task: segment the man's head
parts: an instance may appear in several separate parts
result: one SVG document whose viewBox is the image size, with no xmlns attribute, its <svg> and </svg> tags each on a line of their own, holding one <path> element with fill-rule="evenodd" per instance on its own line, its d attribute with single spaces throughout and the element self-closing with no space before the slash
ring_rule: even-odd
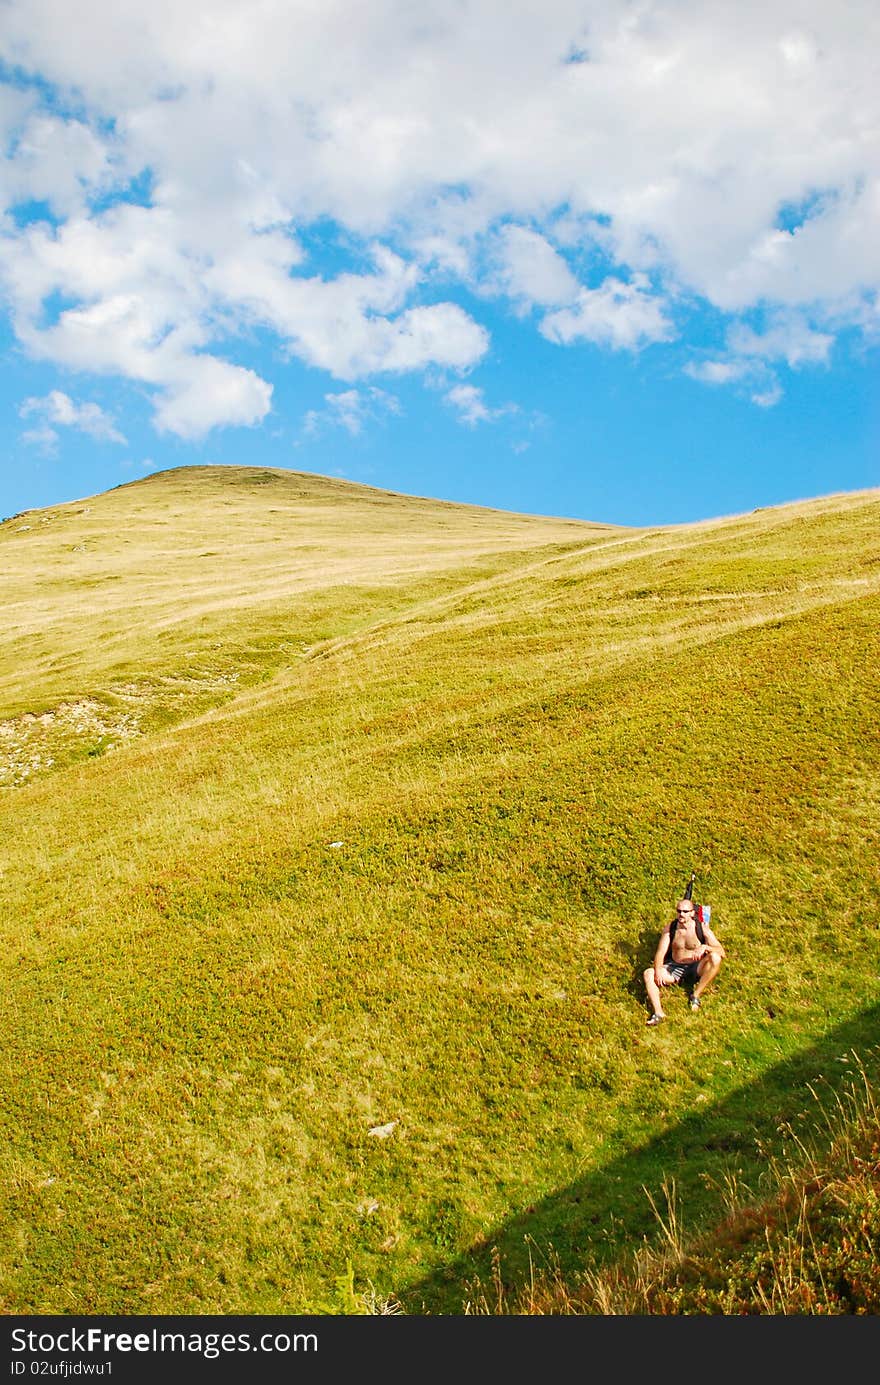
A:
<svg viewBox="0 0 880 1385">
<path fill-rule="evenodd" d="M 687 922 L 689 918 L 695 914 L 695 907 L 692 901 L 687 899 L 678 900 L 676 907 L 676 916 L 680 921 Z"/>
</svg>

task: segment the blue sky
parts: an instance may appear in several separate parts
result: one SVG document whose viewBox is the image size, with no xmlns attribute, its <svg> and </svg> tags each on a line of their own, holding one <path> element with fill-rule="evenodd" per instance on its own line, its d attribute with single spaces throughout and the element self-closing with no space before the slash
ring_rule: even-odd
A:
<svg viewBox="0 0 880 1385">
<path fill-rule="evenodd" d="M 833 492 L 880 486 L 880 100 L 876 80 L 880 12 L 874 0 L 714 0 L 418 0 L 249 0 L 91 0 L 85 12 L 62 0 L 7 0 L 0 23 L 0 126 L 3 142 L 0 272 L 0 516 L 84 497 L 166 467 L 210 463 L 287 466 L 401 491 L 505 509 L 630 524 L 685 522 Z"/>
</svg>

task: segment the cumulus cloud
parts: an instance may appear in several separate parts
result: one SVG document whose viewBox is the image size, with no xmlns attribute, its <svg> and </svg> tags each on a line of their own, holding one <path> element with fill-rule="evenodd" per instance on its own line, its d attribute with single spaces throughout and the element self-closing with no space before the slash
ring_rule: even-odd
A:
<svg viewBox="0 0 880 1385">
<path fill-rule="evenodd" d="M 19 323 L 20 335 L 34 355 L 75 368 L 120 375 L 155 386 L 154 415 L 157 428 L 191 440 L 202 436 L 215 426 L 258 423 L 269 411 L 273 388 L 253 371 L 197 351 L 205 335 L 196 323 L 185 319 L 175 326 L 160 310 L 160 303 L 148 296 L 118 294 L 82 308 L 65 310 L 53 326 L 42 330 L 29 323 Z"/>
<path fill-rule="evenodd" d="M 753 403 L 762 408 L 767 408 L 775 406 L 783 396 L 783 391 L 777 380 L 773 382 L 766 387 L 768 388 L 754 392 L 751 397 Z"/>
<path fill-rule="evenodd" d="M 340 379 L 350 381 L 385 372 L 402 373 L 432 366 L 460 369 L 469 368 L 484 355 L 488 347 L 489 334 L 455 303 L 447 302 L 408 309 L 393 318 L 368 312 L 354 300 L 341 301 L 339 316 L 334 319 L 319 306 L 307 319 L 303 318 L 288 340 L 289 350 L 311 365 L 318 366 Z M 319 286 L 316 296 L 320 301 L 323 292 Z"/>
<path fill-rule="evenodd" d="M 294 238 L 277 228 L 232 237 L 228 230 L 199 245 L 190 243 L 188 221 L 162 208 L 116 205 L 99 217 L 74 218 L 58 229 L 34 224 L 8 243 L 9 254 L 0 269 L 0 283 L 5 280 L 19 336 L 33 355 L 71 368 L 117 374 L 157 386 L 155 417 L 158 428 L 192 439 L 219 425 L 258 423 L 268 412 L 272 386 L 254 373 L 211 354 L 212 337 L 256 326 L 273 328 L 290 354 L 345 381 L 373 374 L 416 371 L 432 365 L 454 370 L 469 368 L 487 351 L 489 333 L 452 301 L 405 307 L 418 278 L 416 268 L 381 244 L 369 247 L 370 271 L 325 277 L 295 273 L 305 257 Z M 45 304 L 55 296 L 76 301 L 47 321 Z"/>
<path fill-rule="evenodd" d="M 186 439 L 198 439 L 217 426 L 251 425 L 261 421 L 270 410 L 272 387 L 253 371 L 210 356 L 187 354 L 172 362 L 173 369 L 166 378 L 159 394 L 155 414 L 157 427 Z"/>
<path fill-rule="evenodd" d="M 688 362 L 683 368 L 686 375 L 702 384 L 714 387 L 732 386 L 739 396 L 762 408 L 774 407 L 783 397 L 783 390 L 775 374 L 765 361 L 756 354 L 752 358 L 732 355 L 724 358 Z"/>
<path fill-rule="evenodd" d="M 816 331 L 800 317 L 777 318 L 764 332 L 757 332 L 745 324 L 736 324 L 728 334 L 728 341 L 732 350 L 742 356 L 774 360 L 783 360 L 792 368 L 827 363 L 834 338 L 830 333 Z"/>
<path fill-rule="evenodd" d="M 491 289 L 505 294 L 527 306 L 551 306 L 567 302 L 577 297 L 579 285 L 564 259 L 545 237 L 529 229 L 515 225 L 499 227 L 490 250 L 490 269 L 488 284 Z"/>
<path fill-rule="evenodd" d="M 457 411 L 461 422 L 470 427 L 474 427 L 478 424 L 492 422 L 505 415 L 518 412 L 516 405 L 508 404 L 497 407 L 489 407 L 486 403 L 483 390 L 478 387 L 467 384 L 458 384 L 445 393 L 445 401 Z"/>
<path fill-rule="evenodd" d="M 476 10 L 443 2 L 266 0 L 255 14 L 239 0 L 94 1 L 74 20 L 66 0 L 5 0 L 0 54 L 15 77 L 0 88 L 2 235 L 0 285 L 20 341 L 35 355 L 75 369 L 119 374 L 152 388 L 158 426 L 189 438 L 219 424 L 254 425 L 268 413 L 272 386 L 235 359 L 242 338 L 266 330 L 287 355 L 349 384 L 387 372 L 467 370 L 487 353 L 489 333 L 458 299 L 462 291 L 504 295 L 516 312 L 542 309 L 539 331 L 559 345 L 634 350 L 675 336 L 668 303 L 701 299 L 737 320 L 761 306 L 811 318 L 810 333 L 776 322 L 761 334 L 742 327 L 731 356 L 798 366 L 828 360 L 836 330 L 874 330 L 880 273 L 880 156 L 876 73 L 880 12 L 873 0 L 777 0 L 765 5 L 562 0 L 482 0 Z M 319 263 L 303 232 L 313 225 L 336 227 L 352 262 Z"/>
<path fill-rule="evenodd" d="M 690 362 L 685 365 L 684 370 L 687 375 L 696 380 L 709 385 L 725 385 L 742 379 L 749 371 L 749 365 L 743 361 L 719 360 L 706 360 L 701 362 Z"/>
<path fill-rule="evenodd" d="M 155 209 L 121 205 L 96 218 L 75 217 L 59 228 L 34 225 L 9 243 L 9 253 L 0 266 L 0 283 L 5 283 L 18 336 L 34 357 L 75 369 L 128 378 L 153 386 L 156 427 L 188 439 L 198 438 L 215 426 L 258 423 L 269 410 L 272 388 L 253 371 L 220 358 L 206 349 L 223 316 L 203 281 L 204 262 L 188 250 L 175 217 Z M 46 303 L 74 301 L 47 314 Z"/>
<path fill-rule="evenodd" d="M 586 340 L 615 349 L 636 350 L 652 342 L 671 339 L 674 326 L 665 314 L 663 302 L 645 290 L 644 281 L 626 283 L 610 275 L 597 289 L 580 288 L 572 306 L 546 314 L 539 329 L 550 340 L 564 345 L 579 340 Z"/>
<path fill-rule="evenodd" d="M 36 448 L 47 456 L 54 456 L 58 449 L 59 435 L 57 431 L 45 423 L 40 423 L 35 427 L 27 429 L 22 433 L 22 440 L 29 445 Z"/>
<path fill-rule="evenodd" d="M 392 394 L 376 387 L 371 387 L 364 391 L 353 389 L 336 393 L 328 393 L 324 395 L 325 409 L 308 411 L 303 421 L 303 433 L 308 437 L 315 437 L 329 427 L 341 427 L 352 436 L 360 435 L 367 423 L 388 414 L 399 415 L 402 411 L 399 399 Z"/>
<path fill-rule="evenodd" d="M 290 353 L 344 381 L 384 372 L 400 373 L 435 366 L 466 369 L 480 359 L 488 347 L 488 333 L 459 306 L 449 301 L 401 310 L 418 279 L 415 267 L 382 246 L 372 246 L 373 272 L 364 274 L 343 273 L 331 280 L 316 276 L 292 277 L 264 257 L 259 272 L 253 264 L 227 263 L 211 275 L 208 282 L 219 285 L 229 304 L 244 303 L 256 321 L 272 324 L 285 341 Z M 243 270 L 251 270 L 239 283 Z"/>
<path fill-rule="evenodd" d="M 742 386 L 753 403 L 762 408 L 774 407 L 783 397 L 782 387 L 770 364 L 783 362 L 793 370 L 828 364 L 834 339 L 832 334 L 817 330 L 800 314 L 773 313 L 760 331 L 743 322 L 733 323 L 727 331 L 727 354 L 721 358 L 687 362 L 683 372 L 701 383 L 717 386 L 729 385 Z"/>
<path fill-rule="evenodd" d="M 52 425 L 71 427 L 87 434 L 96 440 L 125 444 L 126 439 L 103 409 L 93 402 L 77 404 L 67 394 L 54 389 L 46 397 L 30 397 L 24 400 L 19 409 L 20 416 L 25 418 L 37 415 L 41 420 L 38 426 L 25 434 L 26 439 L 44 445 L 56 442 L 58 435 Z"/>
<path fill-rule="evenodd" d="M 50 213 L 62 218 L 84 212 L 89 193 L 97 195 L 125 170 L 119 167 L 115 142 L 96 133 L 81 121 L 36 112 L 30 114 L 24 125 L 12 131 L 13 144 L 11 157 L 7 160 L 3 190 L 4 207 L 29 202 L 45 203 Z"/>
</svg>

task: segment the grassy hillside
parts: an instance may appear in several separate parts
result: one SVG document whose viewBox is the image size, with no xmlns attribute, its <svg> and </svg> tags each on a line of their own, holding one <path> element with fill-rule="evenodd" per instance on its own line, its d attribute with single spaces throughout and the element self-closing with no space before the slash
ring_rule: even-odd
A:
<svg viewBox="0 0 880 1385">
<path fill-rule="evenodd" d="M 1 1306 L 7 1313 L 337 1313 L 393 1298 L 413 1313 L 461 1312 L 473 1281 L 499 1267 L 513 1294 L 543 1255 L 573 1275 L 657 1234 L 649 1191 L 674 1177 L 689 1227 L 717 1216 L 719 1185 L 757 1181 L 789 1129 L 821 1128 L 810 1084 L 845 1082 L 853 1052 L 874 1081 L 878 978 L 880 494 L 844 495 L 681 528 L 630 530 L 447 505 L 286 472 L 201 468 L 161 474 L 82 503 L 18 516 L 0 526 L 5 619 L 0 637 L 0 869 L 4 968 Z M 730 957 L 697 1016 L 675 992 L 666 1025 L 647 1031 L 640 974 L 691 868 Z"/>
</svg>

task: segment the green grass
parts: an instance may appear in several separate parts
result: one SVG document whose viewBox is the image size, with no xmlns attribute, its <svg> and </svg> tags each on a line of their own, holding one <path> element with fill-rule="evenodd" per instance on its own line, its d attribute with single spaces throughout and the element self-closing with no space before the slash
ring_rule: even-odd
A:
<svg viewBox="0 0 880 1385">
<path fill-rule="evenodd" d="M 712 1185 L 720 1215 L 707 1229 L 689 1235 L 675 1178 L 664 1178 L 661 1189 L 646 1190 L 656 1221 L 657 1234 L 613 1263 L 565 1274 L 557 1259 L 536 1253 L 527 1281 L 509 1293 L 499 1254 L 493 1255 L 491 1279 L 473 1284 L 466 1308 L 473 1315 L 861 1315 L 875 1315 L 880 1307 L 880 1276 L 877 1271 L 880 1242 L 880 1118 L 876 1085 L 856 1053 L 838 1056 L 848 1078 L 839 1091 L 820 1081 L 809 1093 L 820 1119 L 805 1140 L 793 1125 L 783 1125 L 783 1148 L 768 1151 L 767 1165 L 753 1188 L 734 1171 Z"/>
<path fill-rule="evenodd" d="M 17 517 L 0 527 L 9 608 L 0 645 L 0 794 L 5 969 L 2 1306 L 9 1313 L 251 1313 L 351 1311 L 352 1294 L 417 1313 L 462 1312 L 473 1283 L 499 1265 L 510 1295 L 528 1281 L 537 1248 L 571 1277 L 656 1233 L 648 1189 L 673 1176 L 686 1194 L 689 1225 L 713 1219 L 724 1178 L 756 1179 L 785 1119 L 811 1122 L 804 1087 L 853 1048 L 869 1069 L 878 980 L 880 496 L 840 496 L 677 529 L 635 531 L 444 505 L 291 473 L 202 468 L 166 473 L 79 504 Z M 730 957 L 697 1017 L 673 994 L 666 1026 L 648 1032 L 640 974 L 691 868 Z"/>
</svg>

